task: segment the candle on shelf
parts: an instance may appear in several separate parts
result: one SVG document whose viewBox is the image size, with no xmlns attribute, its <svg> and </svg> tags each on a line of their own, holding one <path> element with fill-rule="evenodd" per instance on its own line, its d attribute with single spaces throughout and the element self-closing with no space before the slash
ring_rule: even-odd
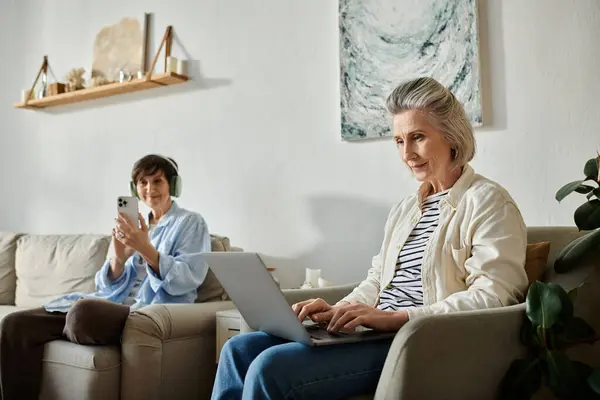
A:
<svg viewBox="0 0 600 400">
<path fill-rule="evenodd" d="M 168 56 L 167 59 L 166 73 L 176 73 L 177 71 L 177 58 L 172 56 Z"/>
<path fill-rule="evenodd" d="M 321 270 L 319 269 L 312 269 L 306 268 L 305 283 L 311 284 L 310 285 L 310 287 L 315 288 L 319 287 L 318 286 L 318 280 L 321 274 Z"/>
<path fill-rule="evenodd" d="M 30 90 L 32 89 L 26 89 L 22 91 L 22 101 L 24 102 L 28 99 L 30 100 L 34 98 L 35 97 L 31 94 L 34 93 Z"/>
<path fill-rule="evenodd" d="M 178 75 L 187 76 L 188 72 L 188 64 L 187 60 L 178 60 L 177 65 L 177 70 L 176 72 Z"/>
</svg>

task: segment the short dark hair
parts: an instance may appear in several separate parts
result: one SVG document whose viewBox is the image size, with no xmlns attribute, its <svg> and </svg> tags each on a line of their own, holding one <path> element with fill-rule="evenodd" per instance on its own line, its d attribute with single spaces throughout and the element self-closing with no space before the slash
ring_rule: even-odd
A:
<svg viewBox="0 0 600 400">
<path fill-rule="evenodd" d="M 133 183 L 136 184 L 141 177 L 154 174 L 158 171 L 162 171 L 163 172 L 168 183 L 171 184 L 173 177 L 177 176 L 178 172 L 177 170 L 178 166 L 174 159 L 170 158 L 166 159 L 162 156 L 151 154 L 145 156 L 137 161 L 135 163 L 132 170 L 131 177 Z M 172 162 L 175 166 L 175 167 L 170 163 Z"/>
</svg>

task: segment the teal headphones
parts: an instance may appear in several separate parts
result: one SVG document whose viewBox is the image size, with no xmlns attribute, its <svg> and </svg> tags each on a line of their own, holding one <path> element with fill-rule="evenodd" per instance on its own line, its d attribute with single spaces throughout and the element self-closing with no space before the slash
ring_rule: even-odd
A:
<svg viewBox="0 0 600 400">
<path fill-rule="evenodd" d="M 172 178 L 169 183 L 170 195 L 174 197 L 178 197 L 181 195 L 182 187 L 182 180 L 179 174 L 178 168 L 174 161 L 170 158 L 161 155 L 155 154 L 154 155 L 163 159 L 169 162 L 173 167 L 175 171 L 175 175 Z M 133 197 L 139 198 L 137 191 L 137 187 L 135 182 L 131 181 L 130 184 L 130 190 Z"/>
</svg>

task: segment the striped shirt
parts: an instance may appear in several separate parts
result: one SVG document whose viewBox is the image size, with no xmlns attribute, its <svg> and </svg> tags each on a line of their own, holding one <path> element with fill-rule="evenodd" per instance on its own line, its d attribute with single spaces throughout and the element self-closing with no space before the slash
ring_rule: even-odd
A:
<svg viewBox="0 0 600 400">
<path fill-rule="evenodd" d="M 394 311 L 407 308 L 423 306 L 423 293 L 421 277 L 421 268 L 424 251 L 426 246 L 438 225 L 439 215 L 439 202 L 451 190 L 449 189 L 424 198 L 422 206 L 422 216 L 414 228 L 400 251 L 396 264 L 396 270 L 394 278 L 381 294 L 378 308 L 387 311 Z"/>
</svg>

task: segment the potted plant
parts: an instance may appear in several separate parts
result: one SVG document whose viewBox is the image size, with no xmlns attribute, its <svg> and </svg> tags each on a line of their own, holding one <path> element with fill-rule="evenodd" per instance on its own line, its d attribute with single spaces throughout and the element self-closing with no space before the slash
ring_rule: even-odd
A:
<svg viewBox="0 0 600 400">
<path fill-rule="evenodd" d="M 535 281 L 529 289 L 526 298 L 526 312 L 521 331 L 521 341 L 528 350 L 525 358 L 515 360 L 510 366 L 500 385 L 500 399 L 529 399 L 543 386 L 549 389 L 557 399 L 600 399 L 600 369 L 595 370 L 584 363 L 570 360 L 565 351 L 571 347 L 595 343 L 600 337 L 586 321 L 574 316 L 573 304 L 579 288 L 567 292 L 558 284 Z M 600 153 L 597 158 L 593 158 L 587 161 L 584 167 L 584 179 L 571 182 L 560 188 L 556 194 L 556 200 L 560 201 L 573 192 L 586 195 L 586 202 L 576 209 L 574 215 L 575 223 L 580 230 L 589 232 L 570 243 L 560 252 L 554 264 L 557 273 L 564 273 L 570 271 L 588 256 L 591 252 L 600 249 Z"/>
<path fill-rule="evenodd" d="M 584 320 L 573 315 L 573 302 L 577 295 L 578 287 L 568 293 L 559 285 L 552 283 L 544 283 L 537 281 L 529 289 L 526 300 L 526 315 L 521 331 L 521 341 L 528 349 L 526 357 L 512 362 L 500 385 L 500 399 L 507 400 L 530 399 L 543 386 L 547 387 L 557 399 L 600 399 L 600 369 L 595 370 L 584 363 L 570 360 L 566 353 L 569 348 L 586 344 L 592 344 L 600 339 L 592 327 Z"/>
<path fill-rule="evenodd" d="M 586 195 L 587 201 L 577 208 L 574 214 L 574 220 L 576 225 L 580 231 L 588 231 L 590 232 L 568 244 L 557 257 L 554 266 L 556 272 L 561 273 L 568 272 L 582 261 L 592 250 L 597 249 L 600 245 L 600 170 L 599 166 L 600 160 L 600 152 L 597 158 L 593 158 L 587 161 L 584 167 L 584 179 L 575 181 L 568 183 L 558 190 L 555 197 L 559 202 L 573 192 Z"/>
</svg>

